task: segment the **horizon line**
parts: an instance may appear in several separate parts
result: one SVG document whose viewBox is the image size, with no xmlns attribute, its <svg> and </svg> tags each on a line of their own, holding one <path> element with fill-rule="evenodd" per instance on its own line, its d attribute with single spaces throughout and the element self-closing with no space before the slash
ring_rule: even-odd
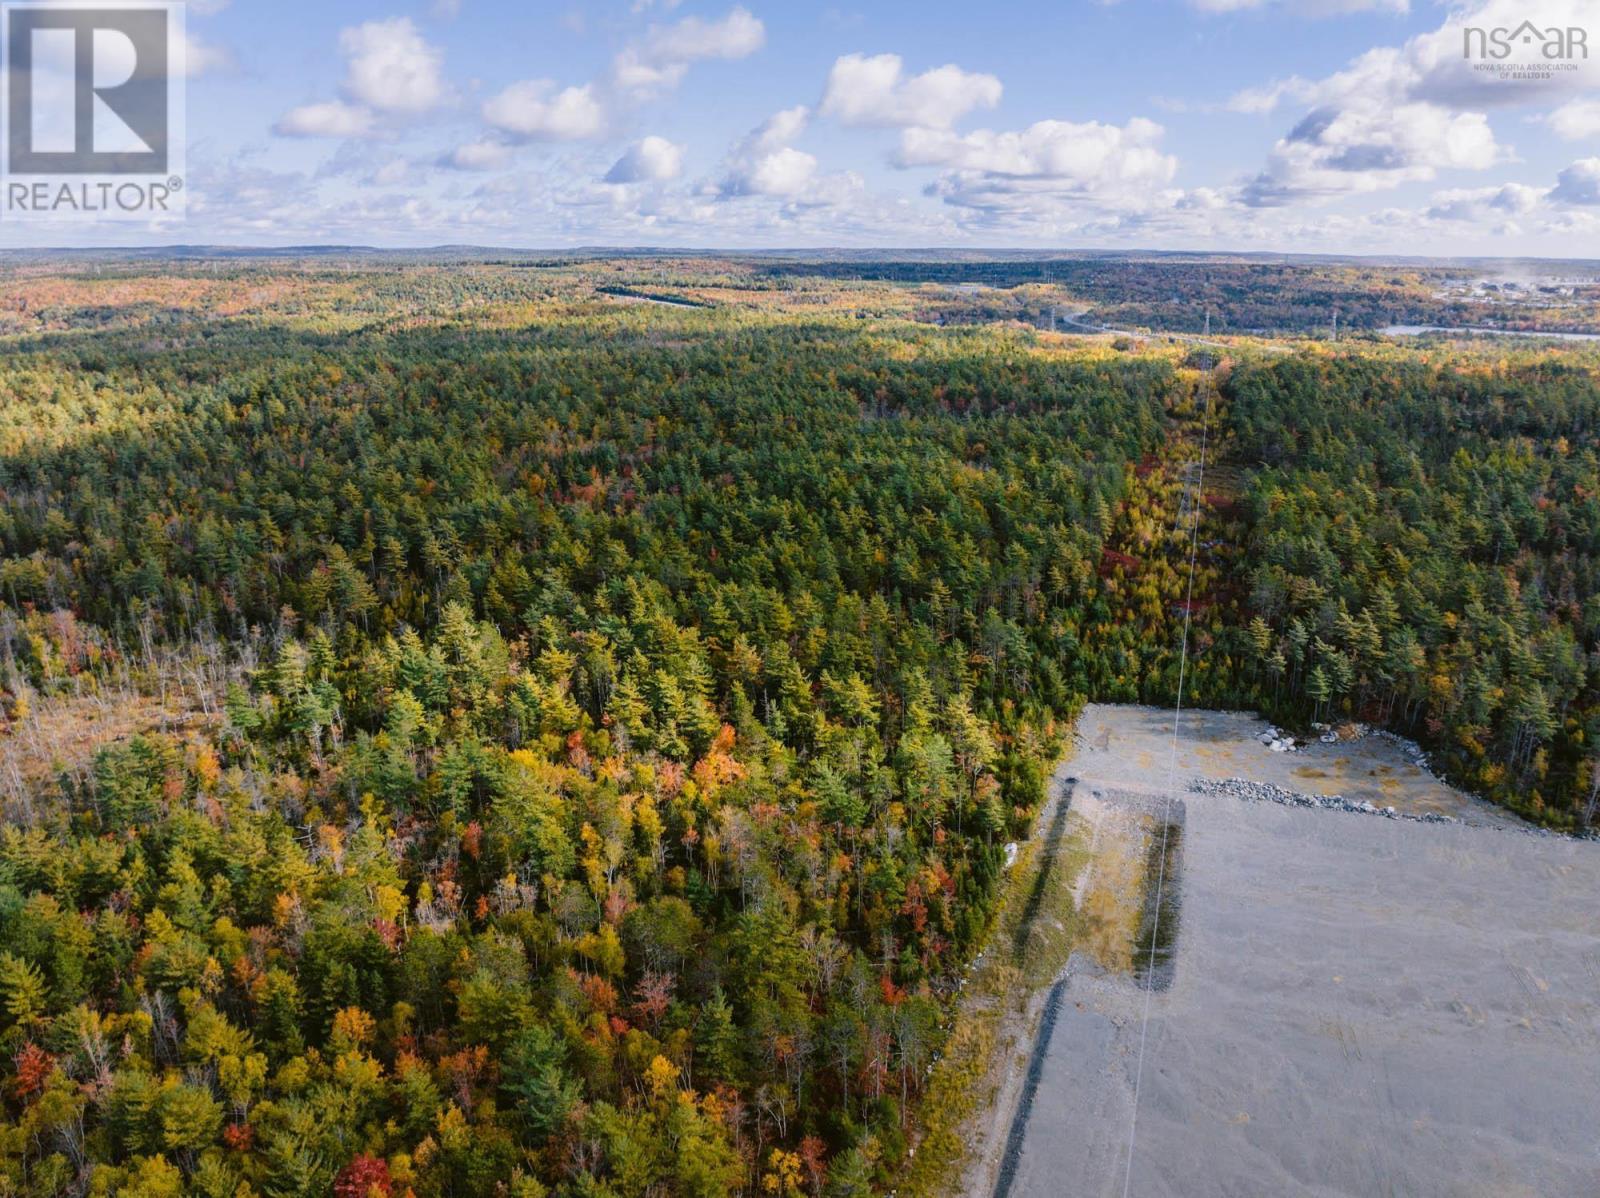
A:
<svg viewBox="0 0 1600 1198">
<path fill-rule="evenodd" d="M 786 246 L 734 247 L 596 244 L 559 247 L 493 245 L 467 242 L 445 242 L 422 246 L 391 246 L 334 242 L 302 242 L 280 245 L 249 243 L 176 242 L 152 246 L 49 246 L 0 248 L 0 259 L 53 256 L 294 256 L 315 254 L 418 255 L 449 253 L 483 255 L 506 254 L 571 258 L 588 255 L 686 257 L 786 256 L 808 258 L 914 255 L 942 255 L 951 257 L 1100 258 L 1156 257 L 1234 258 L 1287 261 L 1335 261 L 1424 264 L 1505 262 L 1591 264 L 1600 267 L 1600 257 L 1532 255 L 1522 254 L 1453 256 L 1341 252 L 1303 252 L 1268 250 L 1063 247 L 1051 248 L 1008 246 Z"/>
</svg>

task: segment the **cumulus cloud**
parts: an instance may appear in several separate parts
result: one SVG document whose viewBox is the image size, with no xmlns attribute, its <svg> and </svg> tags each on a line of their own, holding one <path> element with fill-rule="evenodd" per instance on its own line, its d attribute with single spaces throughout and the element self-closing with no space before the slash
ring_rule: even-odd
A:
<svg viewBox="0 0 1600 1198">
<path fill-rule="evenodd" d="M 581 140 L 599 136 L 606 128 L 605 113 L 591 85 L 571 86 L 558 90 L 556 84 L 548 80 L 533 80 L 514 83 L 484 104 L 481 114 L 491 126 L 509 135 L 526 140 Z"/>
<path fill-rule="evenodd" d="M 810 111 L 804 105 L 777 112 L 754 129 L 736 145 L 730 156 L 726 172 L 717 189 L 724 198 L 756 195 L 790 197 L 797 196 L 810 187 L 816 175 L 817 161 L 813 155 L 794 148 L 790 143 L 801 135 L 809 123 Z"/>
<path fill-rule="evenodd" d="M 739 59 L 754 53 L 764 45 L 765 31 L 763 23 L 743 7 L 736 7 L 719 20 L 707 21 L 697 17 L 686 18 L 672 25 L 653 28 L 645 41 L 644 56 L 655 62 L 691 62 L 704 59 Z"/>
<path fill-rule="evenodd" d="M 410 18 L 402 17 L 389 20 L 371 21 L 342 31 L 339 44 L 347 59 L 347 74 L 344 89 L 350 99 L 382 113 L 417 114 L 437 108 L 448 98 L 449 90 L 441 73 L 442 55 L 423 38 Z"/>
<path fill-rule="evenodd" d="M 335 100 L 296 107 L 284 115 L 274 126 L 274 132 L 281 136 L 304 138 L 348 138 L 369 136 L 373 131 L 374 116 L 369 109 Z"/>
<path fill-rule="evenodd" d="M 994 108 L 1003 93 L 1000 81 L 992 75 L 967 72 L 954 65 L 946 65 L 907 78 L 901 57 L 892 53 L 869 56 L 850 54 L 837 59 L 830 72 L 819 111 L 847 125 L 945 129 L 976 108 Z"/>
<path fill-rule="evenodd" d="M 1582 206 L 1600 206 L 1600 157 L 1579 160 L 1561 172 L 1556 186 L 1550 194 L 1552 199 L 1560 203 Z"/>
<path fill-rule="evenodd" d="M 736 7 L 721 18 L 709 21 L 698 17 L 689 17 L 667 26 L 654 26 L 642 41 L 624 48 L 615 58 L 612 68 L 612 84 L 620 92 L 646 96 L 676 87 L 693 62 L 712 59 L 733 60 L 747 57 L 760 49 L 765 43 L 765 28 L 762 22 L 743 7 Z"/>
<path fill-rule="evenodd" d="M 1453 7 L 1438 28 L 1414 37 L 1400 46 L 1378 47 L 1352 60 L 1344 69 L 1320 80 L 1293 78 L 1237 93 L 1226 106 L 1240 112 L 1267 113 L 1292 100 L 1309 106 L 1309 112 L 1273 147 L 1265 169 L 1242 190 L 1244 201 L 1257 207 L 1371 191 L 1434 178 L 1439 170 L 1482 170 L 1510 156 L 1497 142 L 1487 114 L 1497 108 L 1564 103 L 1547 120 L 1558 133 L 1582 138 L 1600 119 L 1582 95 L 1600 86 L 1600 55 L 1576 55 L 1562 61 L 1563 69 L 1515 72 L 1485 70 L 1483 58 L 1469 53 L 1468 28 L 1516 30 L 1529 20 L 1540 30 L 1591 27 L 1595 0 L 1468 0 Z M 1515 44 L 1505 65 L 1546 63 L 1542 43 Z"/>
<path fill-rule="evenodd" d="M 810 110 L 806 105 L 799 105 L 774 114 L 753 130 L 740 144 L 740 152 L 746 155 L 764 153 L 789 145 L 803 133 L 809 124 Z"/>
<path fill-rule="evenodd" d="M 456 147 L 440 160 L 440 165 L 463 171 L 486 171 L 498 169 L 506 165 L 511 155 L 511 148 L 503 142 L 486 136 Z"/>
<path fill-rule="evenodd" d="M 1555 134 L 1565 140 L 1586 140 L 1600 137 L 1600 99 L 1572 100 L 1554 110 L 1543 119 Z"/>
<path fill-rule="evenodd" d="M 1232 95 L 1222 106 L 1223 110 L 1244 114 L 1265 114 L 1273 112 L 1288 99 L 1307 100 L 1313 93 L 1314 85 L 1303 79 L 1294 77 L 1287 80 L 1275 81 L 1265 85 L 1244 89 Z"/>
<path fill-rule="evenodd" d="M 962 136 L 946 130 L 916 128 L 905 130 L 895 163 L 901 167 L 938 166 L 999 176 L 1060 180 L 1074 187 L 1092 190 L 1160 185 L 1170 182 L 1178 161 L 1159 150 L 1163 127 L 1144 118 L 1135 118 L 1121 128 L 1097 122 L 1076 123 L 1044 119 L 1021 131 L 999 132 L 980 130 Z"/>
<path fill-rule="evenodd" d="M 1418 98 L 1458 108 L 1491 108 L 1553 103 L 1600 87 L 1600 57 L 1590 45 L 1588 54 L 1561 60 L 1575 69 L 1549 70 L 1547 78 L 1501 78 L 1498 72 L 1479 70 L 1482 60 L 1465 54 L 1468 28 L 1516 30 L 1528 22 L 1543 30 L 1583 29 L 1591 42 L 1597 36 L 1595 0 L 1481 0 L 1456 6 L 1439 29 L 1412 39 L 1396 53 L 1378 52 L 1362 73 L 1382 80 L 1389 86 Z M 1508 63 L 1548 63 L 1539 44 L 1515 43 Z"/>
<path fill-rule="evenodd" d="M 1529 20 L 1540 29 L 1593 29 L 1595 0 L 1477 0 L 1454 7 L 1439 28 L 1419 35 L 1397 47 L 1377 47 L 1355 58 L 1345 69 L 1318 81 L 1294 78 L 1237 94 L 1229 105 L 1242 110 L 1265 111 L 1288 99 L 1326 106 L 1360 96 L 1375 104 L 1434 103 L 1456 111 L 1555 103 L 1600 88 L 1600 54 L 1577 55 L 1565 61 L 1564 69 L 1521 73 L 1530 77 L 1503 78 L 1499 71 L 1478 69 L 1485 64 L 1479 56 L 1466 54 L 1467 29 L 1516 29 Z M 1504 63 L 1545 63 L 1540 46 L 1518 44 Z"/>
<path fill-rule="evenodd" d="M 794 196 L 805 190 L 815 175 L 818 162 L 814 156 L 791 147 L 783 147 L 763 156 L 735 174 L 729 176 L 724 192 L 730 195 Z"/>
<path fill-rule="evenodd" d="M 174 50 L 174 59 L 185 76 L 190 78 L 233 70 L 236 64 L 231 50 L 208 41 L 189 31 L 185 31 L 179 44 Z"/>
<path fill-rule="evenodd" d="M 1486 117 L 1480 113 L 1452 113 L 1438 104 L 1413 103 L 1391 108 L 1383 104 L 1352 100 L 1346 107 L 1323 106 L 1313 110 L 1273 147 L 1267 168 L 1244 189 L 1244 201 L 1252 206 L 1274 206 L 1303 199 L 1369 192 L 1434 178 L 1439 169 L 1485 169 L 1503 158 Z"/>
<path fill-rule="evenodd" d="M 605 175 L 603 182 L 615 184 L 667 181 L 677 177 L 682 169 L 683 147 L 661 137 L 651 135 L 630 146 Z"/>
<path fill-rule="evenodd" d="M 889 161 L 899 169 L 934 168 L 942 173 L 924 191 L 951 207 L 990 221 L 1003 215 L 1020 223 L 1030 216 L 1068 224 L 1067 211 L 1133 211 L 1174 202 L 1165 191 L 1177 171 L 1177 159 L 1161 151 L 1162 127 L 1139 117 L 1120 127 L 1106 123 L 1042 120 L 1022 130 L 957 132 L 954 125 L 974 110 L 998 105 L 1003 89 L 999 79 L 948 64 L 910 76 L 898 54 L 848 55 L 834 61 L 818 111 L 844 125 L 900 128 L 900 145 Z M 724 191 L 753 190 L 762 177 L 802 191 L 815 164 L 808 155 L 781 152 L 808 115 L 802 109 L 778 114 L 746 138 Z"/>
<path fill-rule="evenodd" d="M 609 74 L 586 84 L 563 87 L 549 79 L 523 80 L 510 85 L 482 105 L 482 118 L 498 133 L 522 141 L 577 141 L 602 137 L 613 127 L 618 108 L 629 106 L 676 87 L 694 62 L 713 59 L 739 59 L 757 51 L 765 42 L 764 24 L 743 7 L 736 7 L 715 21 L 692 16 L 667 25 L 653 25 L 647 33 L 615 55 Z M 620 163 L 612 170 L 660 169 L 665 161 L 663 147 L 657 145 L 649 162 Z"/>
<path fill-rule="evenodd" d="M 1161 151 L 1162 127 L 1145 118 L 1134 118 L 1122 127 L 1096 122 L 1040 121 L 1024 130 L 1001 132 L 979 130 L 962 136 L 946 130 L 913 129 L 905 131 L 894 164 L 903 168 L 931 166 L 946 168 L 926 192 L 952 206 L 984 214 L 987 219 L 1034 220 L 1069 223 L 1071 213 L 1081 222 L 1093 213 L 1104 217 L 1175 205 L 1184 194 L 1167 190 L 1177 170 L 1177 159 Z M 1196 194 L 1195 203 L 1204 205 L 1212 193 Z"/>
<path fill-rule="evenodd" d="M 340 35 L 340 48 L 346 59 L 346 76 L 342 86 L 344 99 L 313 103 L 293 109 L 275 124 L 274 131 L 284 137 L 363 137 L 375 135 L 382 117 L 417 117 L 447 103 L 453 96 L 442 74 L 442 55 L 421 36 L 410 18 L 396 18 L 345 28 Z"/>
<path fill-rule="evenodd" d="M 1549 191 L 1514 183 L 1508 184 L 1470 189 L 1451 189 L 1436 193 L 1424 215 L 1435 220 L 1477 221 L 1492 216 L 1525 216 L 1541 208 Z"/>
</svg>

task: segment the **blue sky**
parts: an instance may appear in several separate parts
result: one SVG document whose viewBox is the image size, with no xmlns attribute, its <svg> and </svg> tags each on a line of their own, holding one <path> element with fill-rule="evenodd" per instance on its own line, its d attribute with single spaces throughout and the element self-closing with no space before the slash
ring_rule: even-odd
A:
<svg viewBox="0 0 1600 1198">
<path fill-rule="evenodd" d="M 1600 0 L 1152 0 L 782 4 L 760 0 L 609 0 L 580 4 L 470 0 L 209 0 L 189 5 L 188 164 L 190 208 L 185 223 L 154 229 L 116 224 L 0 227 L 3 244 L 324 243 L 554 247 L 601 244 L 716 247 L 923 246 L 1105 247 L 1323 252 L 1600 256 Z M 1587 32 L 1592 56 L 1558 55 L 1546 79 L 1513 78 L 1463 54 L 1463 26 L 1512 28 L 1523 23 Z"/>
</svg>

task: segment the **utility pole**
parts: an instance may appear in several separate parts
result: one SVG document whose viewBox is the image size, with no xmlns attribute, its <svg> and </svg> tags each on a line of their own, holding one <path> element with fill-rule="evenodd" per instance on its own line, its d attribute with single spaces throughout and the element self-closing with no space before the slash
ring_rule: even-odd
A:
<svg viewBox="0 0 1600 1198">
<path fill-rule="evenodd" d="M 1337 344 L 1338 338 L 1338 323 L 1339 311 L 1336 306 L 1333 310 L 1332 337 L 1332 341 Z"/>
</svg>

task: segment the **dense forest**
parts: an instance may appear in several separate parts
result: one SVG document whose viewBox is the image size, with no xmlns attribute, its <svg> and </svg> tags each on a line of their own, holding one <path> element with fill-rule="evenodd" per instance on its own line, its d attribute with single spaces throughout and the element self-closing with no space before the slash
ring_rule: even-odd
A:
<svg viewBox="0 0 1600 1198">
<path fill-rule="evenodd" d="M 1349 355 L 1325 360 L 1296 359 L 1237 372 L 1229 382 L 1231 422 L 1242 459 L 1255 465 L 1249 486 L 1250 636 L 1267 702 L 1289 694 L 1319 713 L 1354 713 L 1418 736 L 1436 747 L 1455 779 L 1534 818 L 1563 825 L 1592 825 L 1600 811 L 1600 394 L 1594 367 L 1545 356 L 1514 363 L 1444 364 Z"/>
<path fill-rule="evenodd" d="M 1362 718 L 1418 735 L 1462 781 L 1558 828 L 1595 821 L 1600 727 L 1600 384 L 1580 349 L 1442 365 L 1421 354 L 1368 347 L 1270 358 L 1243 344 L 1220 362 L 997 328 L 860 319 L 897 299 L 820 280 L 743 304 L 724 266 L 650 263 L 382 267 L 315 264 L 8 277 L 0 306 L 13 320 L 0 376 L 0 1014 L 6 1193 L 270 1195 L 861 1195 L 888 1188 L 916 1139 L 916 1108 L 961 972 L 988 930 L 1007 842 L 1026 836 L 1071 719 L 1085 699 L 1172 701 L 1187 610 L 1190 702 L 1263 707 L 1289 720 Z M 1196 596 L 1186 605 L 1189 486 L 1201 440 L 1210 446 Z M 701 309 L 633 302 L 688 290 Z"/>
</svg>

